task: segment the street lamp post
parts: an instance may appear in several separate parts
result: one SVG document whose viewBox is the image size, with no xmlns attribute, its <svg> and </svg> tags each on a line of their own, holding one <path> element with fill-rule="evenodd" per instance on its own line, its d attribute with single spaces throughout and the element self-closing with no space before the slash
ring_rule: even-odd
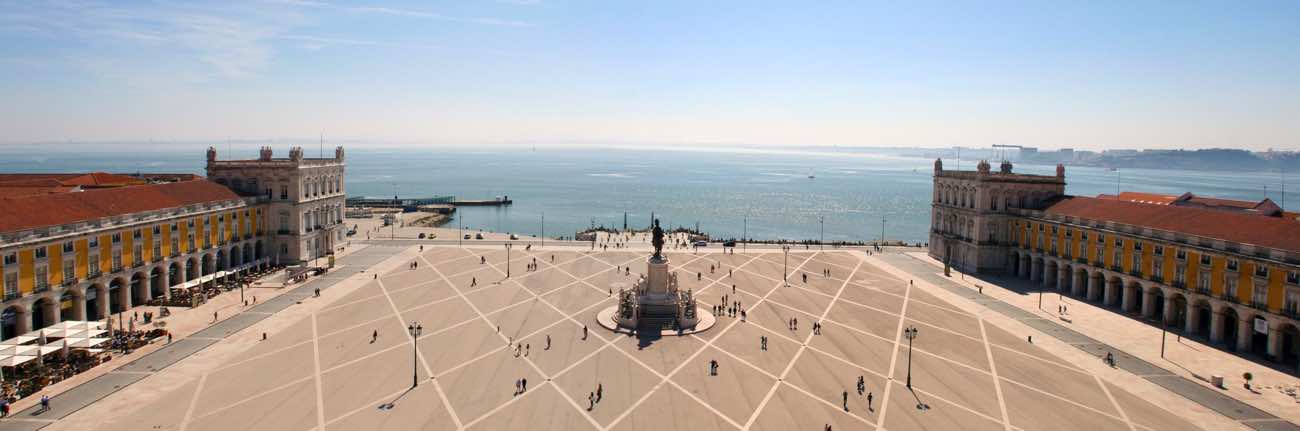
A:
<svg viewBox="0 0 1300 431">
<path fill-rule="evenodd" d="M 820 235 L 819 243 L 821 248 L 819 249 L 824 250 L 824 216 L 819 215 Z"/>
<path fill-rule="evenodd" d="M 545 223 L 544 212 L 542 212 L 541 215 L 541 244 L 540 248 L 544 247 L 545 239 Z"/>
<path fill-rule="evenodd" d="M 422 332 L 422 326 L 417 322 L 412 322 L 408 327 L 408 333 L 412 336 L 413 344 L 413 381 L 412 388 L 418 387 L 418 338 Z"/>
<path fill-rule="evenodd" d="M 783 260 L 783 279 L 785 286 L 789 286 L 788 281 L 788 254 L 790 249 L 790 245 L 783 245 L 782 248 L 784 257 Z"/>
<path fill-rule="evenodd" d="M 908 342 L 908 363 L 906 381 L 907 388 L 911 389 L 911 372 L 912 342 L 917 335 L 918 331 L 915 327 L 909 327 L 904 330 L 904 335 Z"/>
<path fill-rule="evenodd" d="M 462 243 L 463 235 L 462 218 L 460 213 L 458 209 L 456 209 L 456 217 L 458 224 L 458 233 L 457 237 L 458 241 L 458 246 L 463 246 L 463 241 Z"/>
<path fill-rule="evenodd" d="M 747 252 L 747 215 L 744 219 L 743 225 L 742 238 L 741 237 L 742 243 L 743 248 L 742 253 Z"/>
<path fill-rule="evenodd" d="M 510 278 L 510 253 L 512 246 L 512 244 L 508 243 L 505 244 L 505 248 L 507 251 L 507 271 L 506 278 Z"/>
</svg>

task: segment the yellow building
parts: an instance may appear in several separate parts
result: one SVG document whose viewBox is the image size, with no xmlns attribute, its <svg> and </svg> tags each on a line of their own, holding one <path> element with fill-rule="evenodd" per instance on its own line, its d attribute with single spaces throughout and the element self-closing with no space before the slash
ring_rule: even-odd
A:
<svg viewBox="0 0 1300 431">
<path fill-rule="evenodd" d="M 952 233 L 942 225 L 932 227 L 930 255 L 968 271 L 1014 275 L 1070 295 L 1105 305 L 1195 336 L 1204 336 L 1223 347 L 1300 367 L 1300 221 L 1297 214 L 1286 212 L 1268 199 L 1255 202 L 1200 197 L 1189 193 L 1178 196 L 1128 192 L 1094 197 L 1069 196 L 1062 193 L 1039 195 L 1027 202 L 998 208 L 983 205 L 981 199 L 993 181 L 980 182 L 981 173 L 944 171 L 936 165 L 936 187 L 955 178 L 971 178 L 970 184 L 962 189 L 973 203 L 967 216 L 976 223 L 992 223 L 990 235 L 972 238 Z M 935 215 L 954 212 L 944 199 L 936 196 Z M 954 260 L 951 250 L 968 250 L 968 254 Z M 1064 169 L 1059 169 L 1057 177 L 1064 187 Z M 975 262 L 1002 262 L 1002 265 L 976 265 Z"/>
</svg>

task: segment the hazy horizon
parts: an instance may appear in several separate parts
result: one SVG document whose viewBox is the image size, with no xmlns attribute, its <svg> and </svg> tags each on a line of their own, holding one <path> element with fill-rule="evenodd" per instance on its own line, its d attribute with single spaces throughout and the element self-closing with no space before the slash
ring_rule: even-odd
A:
<svg viewBox="0 0 1300 431">
<path fill-rule="evenodd" d="M 0 2 L 0 143 L 220 142 L 249 139 L 306 142 L 323 133 L 328 142 L 416 142 L 420 145 L 557 145 L 561 143 L 637 143 L 662 146 L 946 147 L 1012 144 L 1054 149 L 1300 148 L 1300 8 L 1295 2 L 1219 3 L 1215 2 L 931 3 L 819 2 L 815 4 L 734 2 L 657 2 L 648 4 L 545 0 L 510 0 L 465 2 L 265 0 L 178 3 L 147 1 L 50 0 Z"/>
</svg>

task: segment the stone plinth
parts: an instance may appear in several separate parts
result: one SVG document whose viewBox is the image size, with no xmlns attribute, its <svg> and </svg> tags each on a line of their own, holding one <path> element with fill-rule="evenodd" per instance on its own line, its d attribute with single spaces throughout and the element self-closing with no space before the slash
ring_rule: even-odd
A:
<svg viewBox="0 0 1300 431">
<path fill-rule="evenodd" d="M 648 259 L 646 276 L 638 280 L 632 290 L 619 289 L 618 304 L 598 314 L 599 323 L 607 328 L 621 332 L 652 331 L 666 333 L 691 333 L 700 331 L 711 326 L 715 320 L 708 311 L 696 306 L 692 292 L 679 292 L 676 274 L 669 271 L 668 262 L 665 258 L 652 257 Z"/>
</svg>

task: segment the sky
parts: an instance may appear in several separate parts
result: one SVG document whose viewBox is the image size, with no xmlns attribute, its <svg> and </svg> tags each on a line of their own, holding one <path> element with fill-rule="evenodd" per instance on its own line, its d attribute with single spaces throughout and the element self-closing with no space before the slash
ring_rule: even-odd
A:
<svg viewBox="0 0 1300 431">
<path fill-rule="evenodd" d="M 404 145 L 558 143 L 648 143 L 654 145 L 982 146 L 1012 144 L 1050 148 L 1193 148 L 1300 149 L 1300 1 L 899 2 L 621 1 L 504 0 L 402 2 L 286 0 L 197 2 L 0 0 L 0 143 L 186 141 L 332 139 Z"/>
</svg>

